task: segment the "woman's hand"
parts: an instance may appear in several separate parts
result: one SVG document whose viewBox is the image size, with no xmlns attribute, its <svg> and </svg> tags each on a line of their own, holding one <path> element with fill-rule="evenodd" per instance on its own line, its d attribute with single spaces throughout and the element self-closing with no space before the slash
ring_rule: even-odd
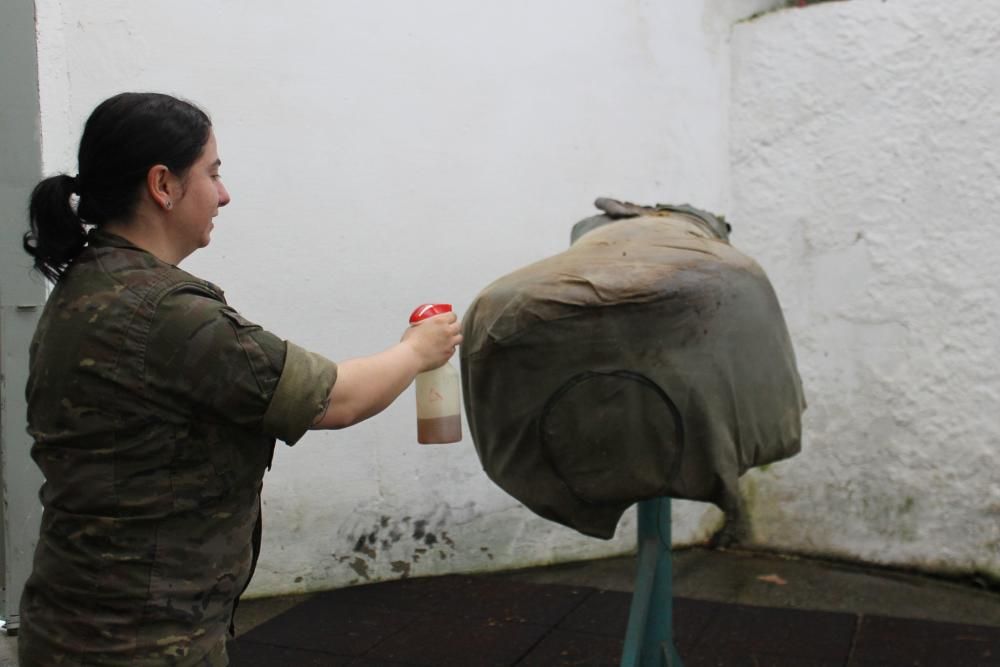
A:
<svg viewBox="0 0 1000 667">
<path fill-rule="evenodd" d="M 444 313 L 423 320 L 407 329 L 404 333 L 401 342 L 409 346 L 417 356 L 421 372 L 438 368 L 448 361 L 454 353 L 457 346 L 462 342 L 461 325 L 455 313 Z"/>
<path fill-rule="evenodd" d="M 370 356 L 347 360 L 338 364 L 338 375 L 330 395 L 326 410 L 317 419 L 311 427 L 316 429 L 343 428 L 357 423 L 382 411 L 412 382 L 416 374 L 439 367 L 448 361 L 461 341 L 460 324 L 454 313 L 443 313 L 420 322 L 408 328 L 399 343 L 382 352 Z"/>
</svg>

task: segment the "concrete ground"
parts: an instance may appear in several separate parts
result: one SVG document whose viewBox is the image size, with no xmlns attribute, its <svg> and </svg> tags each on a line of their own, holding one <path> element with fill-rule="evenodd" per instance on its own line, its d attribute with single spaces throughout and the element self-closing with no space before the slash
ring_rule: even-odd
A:
<svg viewBox="0 0 1000 667">
<path fill-rule="evenodd" d="M 674 595 L 703 600 L 775 607 L 845 612 L 993 626 L 1000 627 L 1000 592 L 987 590 L 969 583 L 949 581 L 886 569 L 750 551 L 694 548 L 675 551 L 674 556 Z M 636 565 L 633 557 L 623 557 L 485 575 L 528 582 L 580 585 L 606 590 L 632 591 Z M 307 595 L 248 600 L 241 603 L 237 619 L 237 631 L 241 634 L 305 600 Z M 0 636 L 0 667 L 16 667 L 16 637 Z"/>
</svg>

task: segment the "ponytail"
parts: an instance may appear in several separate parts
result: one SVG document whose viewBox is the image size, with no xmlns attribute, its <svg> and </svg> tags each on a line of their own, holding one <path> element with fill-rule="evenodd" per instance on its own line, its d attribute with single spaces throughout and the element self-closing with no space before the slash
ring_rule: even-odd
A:
<svg viewBox="0 0 1000 667">
<path fill-rule="evenodd" d="M 69 266 L 86 245 L 86 231 L 81 220 L 71 205 L 70 198 L 76 189 L 76 178 L 66 175 L 60 175 L 44 179 L 35 187 L 31 195 L 29 209 L 30 229 L 23 237 L 23 249 L 34 257 L 34 267 L 53 283 L 58 282 Z"/>
</svg>

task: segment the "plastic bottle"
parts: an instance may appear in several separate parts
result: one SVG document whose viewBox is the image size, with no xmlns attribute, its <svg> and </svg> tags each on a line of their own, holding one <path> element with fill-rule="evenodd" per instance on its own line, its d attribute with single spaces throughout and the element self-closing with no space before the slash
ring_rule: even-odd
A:
<svg viewBox="0 0 1000 667">
<path fill-rule="evenodd" d="M 415 381 L 417 409 L 417 422 L 418 442 L 422 444 L 441 444 L 457 442 L 462 439 L 461 414 L 461 388 L 459 374 L 451 364 L 447 362 L 439 368 L 418 374 Z M 451 304 L 424 304 L 415 309 L 409 319 L 410 324 L 414 325 L 429 317 L 452 311 Z"/>
</svg>

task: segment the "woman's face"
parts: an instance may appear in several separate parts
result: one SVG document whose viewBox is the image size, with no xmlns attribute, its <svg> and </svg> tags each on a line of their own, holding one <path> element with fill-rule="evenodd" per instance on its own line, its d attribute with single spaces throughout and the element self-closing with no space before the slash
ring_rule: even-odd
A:
<svg viewBox="0 0 1000 667">
<path fill-rule="evenodd" d="M 201 155 L 188 171 L 181 183 L 183 195 L 174 203 L 172 219 L 175 236 L 188 253 L 208 245 L 214 224 L 212 219 L 218 214 L 219 208 L 229 203 L 231 197 L 220 179 L 220 161 L 214 132 L 210 131 L 209 137 Z"/>
</svg>

